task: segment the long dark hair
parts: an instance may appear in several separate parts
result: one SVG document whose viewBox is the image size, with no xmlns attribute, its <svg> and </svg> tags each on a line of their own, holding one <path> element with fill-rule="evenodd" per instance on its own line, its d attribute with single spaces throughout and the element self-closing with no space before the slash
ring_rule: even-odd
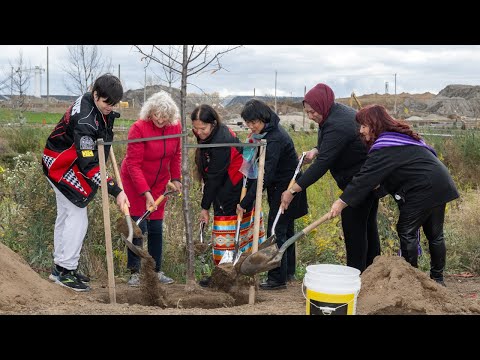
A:
<svg viewBox="0 0 480 360">
<path fill-rule="evenodd" d="M 421 136 L 417 132 L 413 131 L 409 124 L 402 120 L 397 120 L 390 116 L 384 106 L 374 104 L 366 106 L 357 112 L 356 117 L 356 121 L 361 125 L 365 125 L 370 128 L 372 135 L 369 141 L 366 141 L 362 136 L 362 139 L 366 144 L 370 148 L 375 140 L 376 140 L 382 132 L 395 132 L 407 135 L 417 140 L 421 140 Z"/>
<path fill-rule="evenodd" d="M 208 138 L 204 140 L 201 139 L 193 132 L 197 140 L 197 143 L 209 143 L 218 129 L 222 122 L 220 117 L 218 113 L 212 106 L 205 104 L 201 104 L 194 109 L 191 114 L 191 118 L 192 122 L 198 120 L 204 123 L 212 124 L 213 126 L 212 131 Z M 201 149 L 197 148 L 195 152 L 195 162 L 196 166 L 195 177 L 197 180 L 201 180 L 205 172 L 202 165 L 201 156 Z"/>
</svg>

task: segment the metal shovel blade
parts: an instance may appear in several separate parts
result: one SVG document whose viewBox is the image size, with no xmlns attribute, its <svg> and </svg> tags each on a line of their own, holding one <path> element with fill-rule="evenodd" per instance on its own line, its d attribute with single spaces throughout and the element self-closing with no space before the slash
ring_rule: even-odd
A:
<svg viewBox="0 0 480 360">
<path fill-rule="evenodd" d="M 234 258 L 233 253 L 234 252 L 230 250 L 226 250 L 223 255 L 219 263 L 219 265 L 225 263 L 229 263 L 233 262 Z"/>
<path fill-rule="evenodd" d="M 129 233 L 128 237 L 124 239 L 124 241 L 128 248 L 134 253 L 138 256 L 143 257 L 145 256 L 143 249 L 140 248 L 133 244 L 132 240 L 133 238 L 133 229 L 132 220 L 130 215 L 126 215 L 125 217 L 129 231 Z"/>
<path fill-rule="evenodd" d="M 251 276 L 257 273 L 263 272 L 278 267 L 281 260 L 281 255 L 279 261 L 277 261 L 277 256 L 279 253 L 279 249 L 276 243 L 273 244 L 262 249 L 253 254 L 249 255 L 243 262 L 240 267 L 240 273 L 244 275 Z"/>
<path fill-rule="evenodd" d="M 244 275 L 251 276 L 255 274 L 273 269 L 279 267 L 284 253 L 288 247 L 308 233 L 316 227 L 330 218 L 330 213 L 326 213 L 322 217 L 288 239 L 279 249 L 276 243 L 268 246 L 248 256 L 242 263 L 240 267 L 240 273 Z"/>
</svg>

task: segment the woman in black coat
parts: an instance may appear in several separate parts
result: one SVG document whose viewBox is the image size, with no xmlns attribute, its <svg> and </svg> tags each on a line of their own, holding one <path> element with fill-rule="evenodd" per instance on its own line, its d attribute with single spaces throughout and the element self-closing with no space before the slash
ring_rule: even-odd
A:
<svg viewBox="0 0 480 360">
<path fill-rule="evenodd" d="M 363 165 L 367 156 L 367 148 L 361 140 L 358 132 L 359 126 L 355 120 L 356 111 L 352 108 L 336 102 L 334 92 L 328 85 L 320 83 L 306 93 L 303 103 L 304 110 L 308 115 L 309 119 L 318 124 L 318 135 L 317 146 L 306 153 L 304 163 L 314 162 L 295 183 L 289 191 L 285 191 L 282 196 L 282 203 L 284 208 L 288 208 L 293 198 L 292 193 L 305 192 L 308 187 L 323 177 L 328 170 L 342 191 Z M 341 219 L 346 251 L 346 264 L 363 272 L 381 252 L 377 224 L 378 198 L 374 192 L 370 192 L 361 203 L 354 207 L 350 207 L 342 213 Z"/>
<path fill-rule="evenodd" d="M 379 105 L 370 105 L 359 111 L 355 117 L 360 126 L 360 133 L 369 148 L 369 154 L 359 173 L 352 180 L 338 200 L 332 205 L 331 216 L 337 216 L 346 206 L 354 206 L 363 200 L 369 192 L 380 184 L 397 202 L 400 212 L 397 228 L 402 256 L 413 266 L 417 268 L 419 228 L 422 227 L 428 241 L 431 259 L 430 278 L 444 286 L 443 273 L 445 265 L 446 251 L 443 228 L 446 203 L 460 197 L 446 166 L 438 159 L 434 150 L 424 142 L 418 134 L 412 130 L 408 124 L 394 119 L 389 115 L 384 107 Z"/>
<path fill-rule="evenodd" d="M 267 190 L 267 197 L 269 205 L 267 236 L 271 235 L 273 222 L 280 206 L 282 192 L 286 190 L 298 164 L 298 157 L 292 140 L 288 133 L 279 125 L 280 119 L 266 104 L 258 100 L 253 99 L 248 101 L 241 112 L 241 116 L 251 131 L 250 138 L 258 140 L 263 139 L 267 141 L 265 160 L 265 171 L 263 188 Z M 304 192 L 296 197 L 294 206 L 281 215 L 275 228 L 276 242 L 279 248 L 289 238 L 294 235 L 294 220 L 308 213 L 306 193 Z M 293 277 L 295 272 L 295 246 L 290 246 L 284 254 L 280 266 L 268 272 L 267 281 L 260 284 L 260 288 L 268 290 L 285 288 L 288 277 Z M 245 197 L 238 206 L 238 211 L 242 211 L 252 206 L 256 195 L 256 180 L 249 180 L 249 188 Z"/>
</svg>

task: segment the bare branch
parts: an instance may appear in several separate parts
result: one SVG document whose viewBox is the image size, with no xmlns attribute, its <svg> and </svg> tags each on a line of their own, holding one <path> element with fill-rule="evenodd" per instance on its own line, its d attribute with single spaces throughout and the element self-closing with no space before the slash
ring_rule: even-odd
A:
<svg viewBox="0 0 480 360">
<path fill-rule="evenodd" d="M 68 91 L 76 95 L 82 95 L 90 89 L 94 81 L 102 72 L 111 70 L 112 63 L 111 58 L 102 58 L 102 55 L 97 45 L 73 45 L 68 47 L 68 63 L 63 68 L 67 75 L 67 81 L 65 81 L 65 86 Z"/>
<path fill-rule="evenodd" d="M 240 47 L 243 47 L 241 45 L 237 46 L 215 54 L 210 60 L 205 59 L 205 62 L 191 68 L 188 74 L 188 76 L 194 75 L 200 72 L 206 68 L 209 67 L 210 64 L 216 60 L 217 60 L 218 65 L 216 65 L 220 67 L 218 67 L 216 71 L 220 70 L 223 67 L 219 66 L 219 60 L 219 59 L 227 53 L 232 51 Z"/>
<path fill-rule="evenodd" d="M 25 66 L 25 64 L 22 50 L 20 50 L 19 55 L 15 61 L 15 65 L 10 64 L 13 68 L 13 73 L 11 77 L 12 89 L 12 93 L 17 93 L 18 97 L 16 101 L 15 107 L 17 107 L 22 111 L 26 110 L 26 93 L 29 87 L 30 81 L 32 76 L 30 71 L 33 70 L 29 67 Z"/>
<path fill-rule="evenodd" d="M 223 55 L 241 46 L 237 46 L 221 51 L 210 57 L 208 44 L 198 49 L 193 45 L 189 48 L 186 44 L 182 46 L 182 61 L 179 60 L 179 53 L 170 46 L 166 49 L 156 45 L 152 45 L 149 52 L 145 51 L 141 46 L 135 45 L 139 53 L 143 55 L 142 60 L 148 59 L 161 65 L 166 73 L 173 74 L 181 73 L 180 102 L 180 113 L 183 132 L 187 130 L 186 110 L 187 82 L 188 76 L 205 72 L 207 68 L 213 66 L 213 73 L 221 69 L 220 59 Z M 189 171 L 189 157 L 187 152 L 188 138 L 186 135 L 182 140 L 182 177 L 184 186 L 182 188 L 182 199 L 187 247 L 187 270 L 186 274 L 187 282 L 187 288 L 193 287 L 195 283 L 194 270 L 194 250 L 192 225 L 191 204 L 185 199 L 189 199 L 190 178 Z"/>
</svg>

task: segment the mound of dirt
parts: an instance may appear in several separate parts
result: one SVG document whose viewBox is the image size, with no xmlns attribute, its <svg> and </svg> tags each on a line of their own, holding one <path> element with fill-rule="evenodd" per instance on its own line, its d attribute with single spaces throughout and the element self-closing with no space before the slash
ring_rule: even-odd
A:
<svg viewBox="0 0 480 360">
<path fill-rule="evenodd" d="M 18 255 L 0 242 L 0 314 L 52 314 L 73 315 L 96 314 L 141 315 L 173 315 L 181 314 L 202 315 L 211 314 L 215 315 L 280 314 L 305 315 L 305 296 L 301 280 L 288 283 L 287 289 L 271 291 L 255 289 L 255 304 L 248 304 L 248 290 L 255 282 L 236 276 L 236 269 L 230 264 L 219 266 L 213 275 L 211 288 L 188 287 L 183 284 L 162 285 L 157 283 L 154 270 L 149 271 L 144 265 L 152 266 L 151 262 L 142 261 L 141 287 L 130 287 L 122 277 L 115 277 L 116 303 L 110 303 L 110 291 L 106 278 L 93 278 L 90 284 L 91 292 L 78 293 L 44 279 L 39 275 Z M 358 299 L 356 314 L 480 314 L 480 303 L 477 298 L 480 293 L 480 278 L 474 277 L 467 279 L 446 278 L 448 289 L 438 285 L 417 269 L 413 268 L 400 257 L 378 256 L 374 262 L 362 275 L 362 286 Z M 153 276 L 144 276 L 153 272 Z"/>
<path fill-rule="evenodd" d="M 423 314 L 480 314 L 480 307 L 478 303 L 466 298 L 462 298 L 457 294 L 431 280 L 428 275 L 408 264 L 401 256 L 377 256 L 372 265 L 367 268 L 361 276 L 362 285 L 358 298 L 357 313 L 367 315 L 412 314 L 418 315 Z"/>
<path fill-rule="evenodd" d="M 74 296 L 70 290 L 43 279 L 33 270 L 29 266 L 21 257 L 6 246 L 0 243 L 0 311 L 7 311 L 27 309 L 33 309 L 40 304 L 58 304 L 69 300 Z"/>
</svg>

